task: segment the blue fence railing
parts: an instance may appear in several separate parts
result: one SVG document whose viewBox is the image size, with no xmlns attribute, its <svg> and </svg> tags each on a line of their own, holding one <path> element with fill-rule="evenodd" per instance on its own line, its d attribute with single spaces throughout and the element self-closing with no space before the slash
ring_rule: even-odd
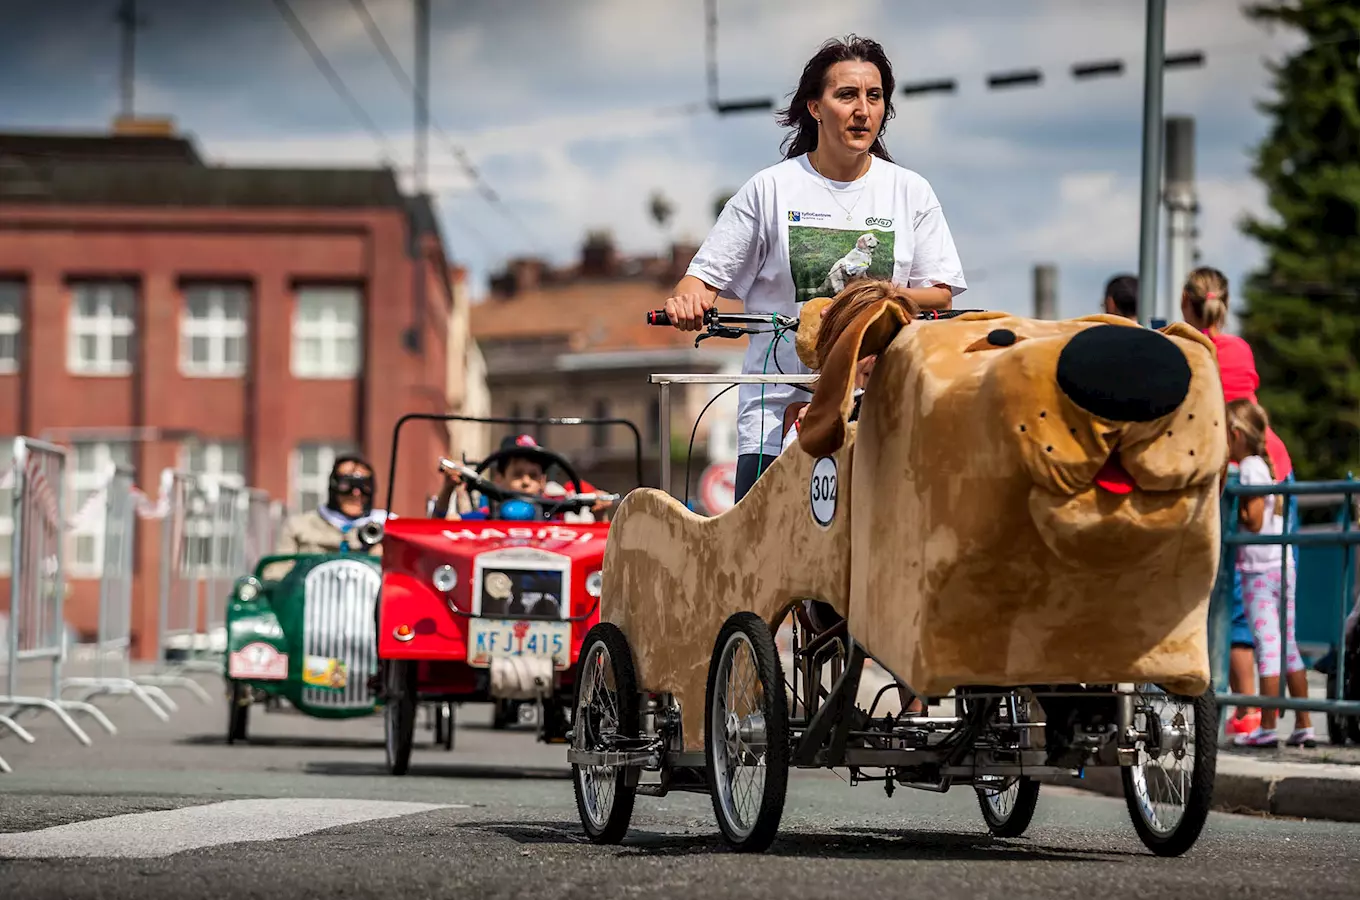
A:
<svg viewBox="0 0 1360 900">
<path fill-rule="evenodd" d="M 1360 599 L 1360 528 L 1356 527 L 1356 497 L 1360 495 L 1360 480 L 1296 482 L 1291 479 L 1272 485 L 1242 485 L 1233 472 L 1226 483 L 1222 501 L 1222 554 L 1210 608 L 1211 667 L 1218 705 L 1317 711 L 1336 715 L 1360 717 L 1360 696 L 1346 696 L 1348 662 L 1345 631 L 1347 619 Z M 1280 653 L 1286 654 L 1290 622 L 1288 603 L 1283 602 L 1290 579 L 1295 580 L 1294 634 L 1301 654 L 1315 663 L 1320 657 L 1330 657 L 1337 696 L 1294 698 L 1286 696 L 1285 659 L 1281 659 L 1278 696 L 1235 694 L 1228 691 L 1235 590 L 1241 590 L 1236 577 L 1237 547 L 1272 544 L 1288 548 L 1281 556 Z M 1258 534 L 1238 529 L 1238 510 L 1243 497 L 1285 496 L 1287 508 L 1282 534 Z M 1328 525 L 1300 527 L 1297 500 L 1302 496 L 1340 507 L 1334 521 Z"/>
</svg>

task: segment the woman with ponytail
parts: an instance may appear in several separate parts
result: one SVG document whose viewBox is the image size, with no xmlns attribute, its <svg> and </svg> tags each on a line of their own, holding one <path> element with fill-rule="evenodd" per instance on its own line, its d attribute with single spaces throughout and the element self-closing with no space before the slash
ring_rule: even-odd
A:
<svg viewBox="0 0 1360 900">
<path fill-rule="evenodd" d="M 1308 691 L 1306 670 L 1295 639 L 1295 609 L 1296 567 L 1292 553 L 1288 558 L 1287 586 L 1281 582 L 1284 547 L 1277 545 L 1246 545 L 1238 548 L 1235 566 L 1241 577 L 1245 607 L 1254 636 L 1261 694 L 1268 697 L 1278 695 L 1282 655 L 1287 657 L 1287 683 L 1291 697 L 1306 698 Z M 1238 466 L 1242 485 L 1272 485 L 1279 481 L 1266 441 L 1268 418 L 1262 407 L 1245 398 L 1227 403 L 1230 457 Z M 1283 534 L 1284 509 L 1281 496 L 1243 497 L 1239 509 L 1239 524 L 1244 530 L 1265 535 Z M 1264 708 L 1258 728 L 1234 738 L 1237 745 L 1251 747 L 1277 747 L 1277 710 Z M 1308 711 L 1296 713 L 1296 728 L 1286 742 L 1291 746 L 1317 746 Z M 1288 605 L 1288 634 L 1280 635 L 1280 611 L 1282 602 Z"/>
</svg>

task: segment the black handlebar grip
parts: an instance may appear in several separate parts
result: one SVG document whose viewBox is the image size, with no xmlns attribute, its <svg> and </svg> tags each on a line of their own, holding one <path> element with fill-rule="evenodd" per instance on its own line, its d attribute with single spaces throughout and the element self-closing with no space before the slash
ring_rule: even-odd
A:
<svg viewBox="0 0 1360 900">
<path fill-rule="evenodd" d="M 672 324 L 666 311 L 662 309 L 649 311 L 647 315 L 647 324 L 657 326 L 669 326 Z"/>
</svg>

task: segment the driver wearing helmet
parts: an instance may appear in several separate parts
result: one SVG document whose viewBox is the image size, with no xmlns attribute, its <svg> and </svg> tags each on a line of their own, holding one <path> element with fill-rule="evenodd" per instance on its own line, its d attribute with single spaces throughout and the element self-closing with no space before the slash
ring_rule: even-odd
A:
<svg viewBox="0 0 1360 900">
<path fill-rule="evenodd" d="M 549 481 L 548 472 L 554 461 L 553 456 L 545 452 L 529 434 L 503 438 L 499 451 L 500 456 L 491 473 L 491 481 L 499 487 L 525 494 L 544 497 L 548 500 L 578 491 L 577 486 L 571 483 L 561 486 Z M 434 502 L 431 514 L 433 518 L 463 519 L 485 519 L 492 515 L 490 505 L 474 508 L 468 496 L 466 486 L 459 475 L 441 467 L 443 482 L 439 495 Z M 602 500 L 596 503 L 592 511 L 601 512 L 612 506 L 611 502 Z M 594 488 L 583 481 L 578 492 L 585 493 L 592 492 Z M 458 501 L 455 508 L 452 502 L 456 492 Z"/>
<path fill-rule="evenodd" d="M 382 522 L 386 519 L 382 510 L 373 510 L 374 483 L 373 468 L 362 456 L 351 454 L 336 458 L 329 476 L 327 501 L 316 509 L 291 516 L 284 525 L 276 550 L 280 555 L 338 553 L 343 545 L 349 552 L 380 553 L 380 547 L 366 548 L 358 539 L 357 532 L 361 526 L 370 521 Z"/>
</svg>

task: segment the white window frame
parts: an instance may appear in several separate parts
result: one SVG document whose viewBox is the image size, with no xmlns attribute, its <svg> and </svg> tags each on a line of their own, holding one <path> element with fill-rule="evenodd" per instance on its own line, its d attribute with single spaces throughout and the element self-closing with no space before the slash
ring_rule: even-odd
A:
<svg viewBox="0 0 1360 900">
<path fill-rule="evenodd" d="M 15 345 L 15 355 L 11 358 L 0 356 L 0 374 L 9 374 L 19 371 L 22 351 L 23 317 L 27 286 L 24 281 L 16 279 L 2 279 L 0 283 L 0 335 L 13 336 Z M 9 308 L 12 302 L 13 308 Z"/>
<path fill-rule="evenodd" d="M 293 308 L 290 368 L 293 377 L 301 379 L 350 379 L 358 377 L 363 367 L 363 296 L 360 288 L 345 286 L 305 286 L 298 289 Z M 320 348 L 320 359 L 314 362 L 304 360 L 301 351 L 303 342 L 316 341 Z M 352 361 L 340 360 L 337 342 L 348 339 L 354 342 L 354 357 Z M 319 317 L 314 320 L 303 318 L 303 309 L 309 306 L 319 307 Z"/>
<path fill-rule="evenodd" d="M 245 285 L 226 283 L 194 283 L 185 286 L 180 321 L 180 373 L 187 377 L 241 377 L 246 373 L 248 357 L 248 326 L 251 297 L 249 288 Z M 208 360 L 198 361 L 193 359 L 193 343 L 195 338 L 207 340 Z M 240 360 L 227 362 L 226 349 L 229 340 L 239 340 L 241 344 Z M 193 302 L 200 299 L 207 300 L 207 316 L 201 317 L 192 314 Z M 239 300 L 239 317 L 228 314 L 228 301 Z"/>
<path fill-rule="evenodd" d="M 120 458 L 132 463 L 132 446 L 130 442 L 108 441 L 75 442 L 71 449 L 66 475 L 70 514 L 75 521 L 70 531 L 67 571 L 74 577 L 83 578 L 101 577 L 103 571 L 104 533 L 104 515 L 93 516 L 90 522 L 84 521 L 81 512 L 83 491 L 97 493 L 106 489 L 115 464 Z M 93 560 L 79 559 L 79 541 L 81 537 L 93 538 Z M 85 447 L 91 448 L 94 458 L 93 469 L 80 469 L 80 450 Z M 122 448 L 124 452 L 116 455 L 115 448 Z"/>
<path fill-rule="evenodd" d="M 138 291 L 134 285 L 123 281 L 80 281 L 72 285 L 68 321 L 68 369 L 72 374 L 115 376 L 130 375 L 134 367 Z M 112 346 L 114 337 L 128 337 L 129 360 L 116 360 L 112 359 Z M 93 317 L 87 317 L 80 312 L 80 298 L 87 292 L 93 293 L 97 302 L 97 309 Z M 81 352 L 81 337 L 93 336 L 96 342 L 96 357 L 91 360 L 83 359 Z M 126 292 L 128 303 L 127 315 L 116 315 L 114 307 L 117 294 Z"/>
<path fill-rule="evenodd" d="M 307 512 L 314 509 L 328 498 L 330 472 L 337 457 L 355 452 L 354 444 L 342 441 L 330 442 L 311 441 L 299 444 L 293 451 L 290 462 L 289 501 L 293 512 Z M 317 479 L 312 485 L 303 485 L 303 456 L 310 452 L 316 452 L 318 472 L 305 477 Z M 304 503 L 304 495 L 317 495 L 318 502 Z"/>
</svg>

